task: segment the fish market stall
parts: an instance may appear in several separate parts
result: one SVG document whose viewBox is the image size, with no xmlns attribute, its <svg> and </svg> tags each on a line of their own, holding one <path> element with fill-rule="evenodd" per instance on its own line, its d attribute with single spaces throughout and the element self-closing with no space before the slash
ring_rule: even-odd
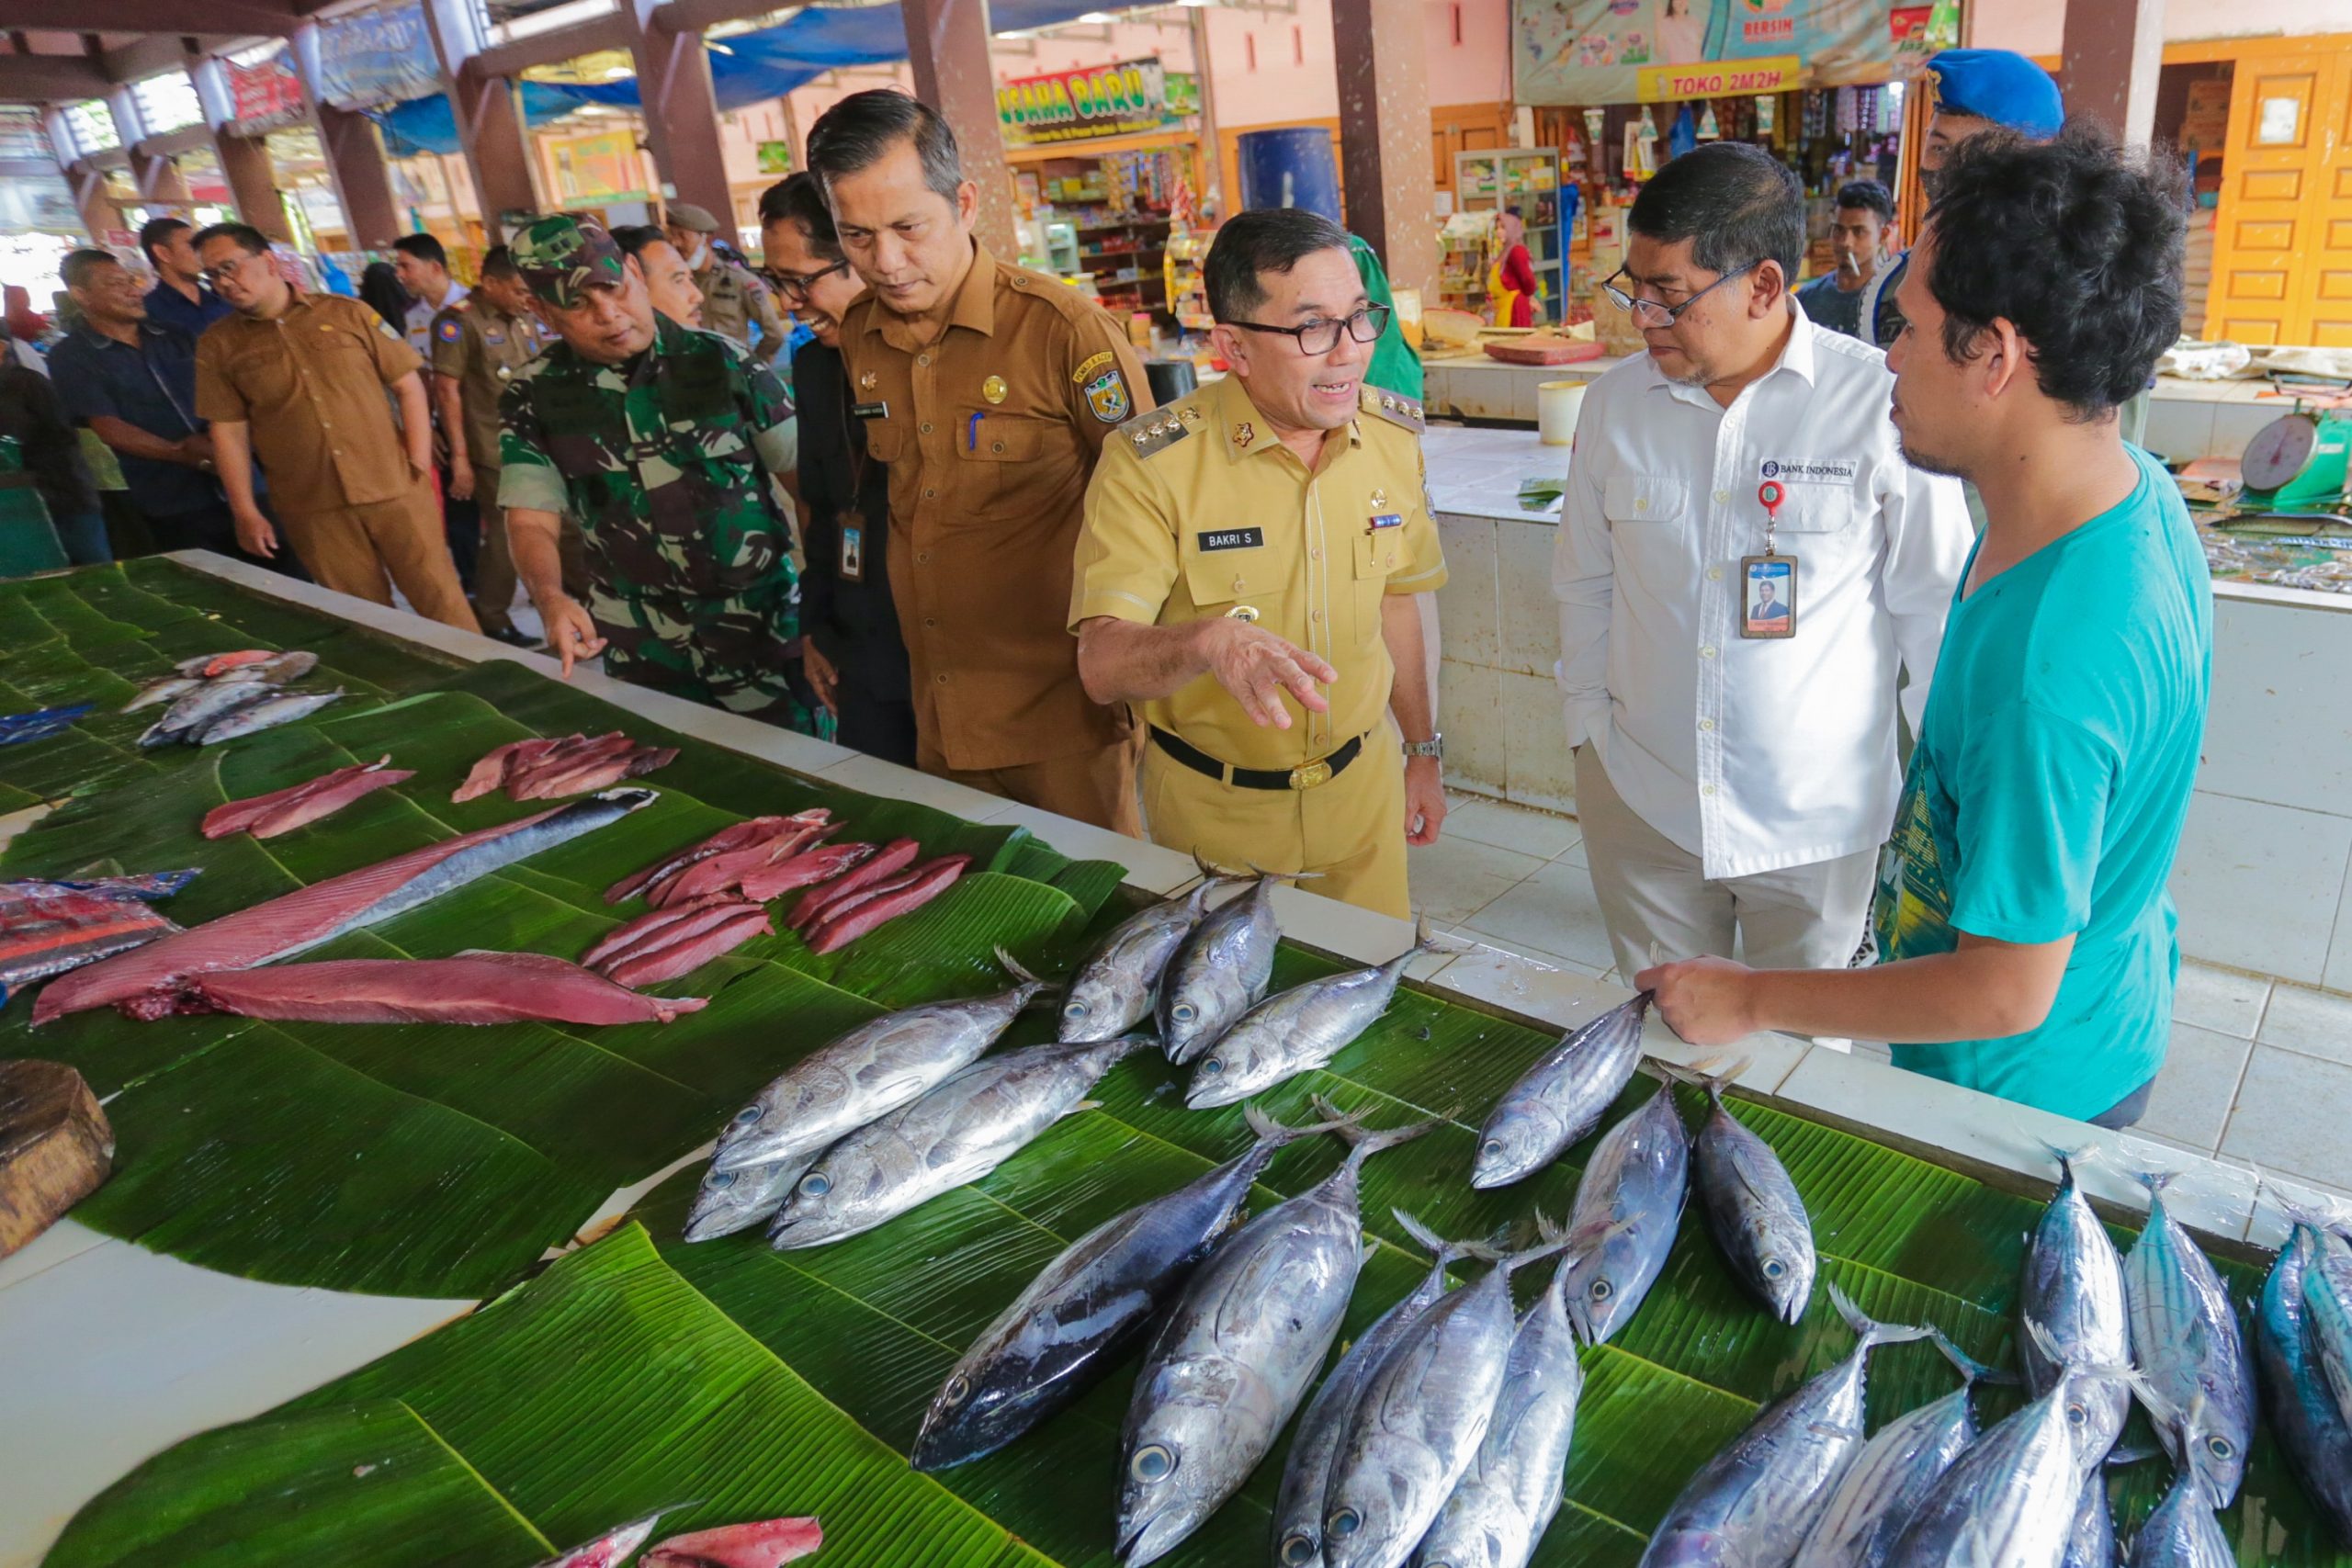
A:
<svg viewBox="0 0 2352 1568">
<path fill-rule="evenodd" d="M 642 1560 L 774 1564 L 821 1540 L 820 1564 L 1402 1563 L 1415 1542 L 1515 1528 L 1537 1563 L 1634 1564 L 1758 1497 L 1792 1557 L 1809 1530 L 1827 1562 L 1884 1517 L 1886 1449 L 1862 1441 L 1901 1417 L 1950 1439 L 1978 1364 L 2026 1371 L 2035 1388 L 1977 1387 L 1973 1420 L 2010 1436 L 1920 1483 L 1921 1513 L 1959 1523 L 2010 1473 L 2041 1486 L 2025 1530 L 2070 1527 L 2105 1448 L 2051 1428 L 2075 1404 L 2122 1414 L 2098 1366 L 2137 1344 L 2164 1438 L 2134 1414 L 2125 1441 L 2233 1447 L 2218 1514 L 2161 1459 L 2114 1472 L 2116 1523 L 2214 1524 L 2239 1562 L 2352 1563 L 2285 1450 L 2325 1459 L 2332 1247 L 2307 1224 L 2275 1271 L 2288 1192 L 2253 1176 L 1774 1036 L 1702 1064 L 1618 990 L 1490 950 L 1419 952 L 1404 924 L 1246 877 L 1198 897 L 1181 857 L 793 736 L 633 689 L 229 563 L 196 556 L 0 586 L 0 706 L 87 710 L 0 755 L 0 807 L 20 808 L 0 879 L 198 874 L 153 906 L 182 930 L 71 970 L 0 1011 L 1 1053 L 69 1063 L 105 1098 L 117 1145 L 109 1181 L 0 1269 L 0 1563 L 548 1562 L 572 1547 L 754 1522 L 762 1531 Z M 295 691 L 341 698 L 205 746 L 121 705 L 183 660 L 317 652 Z M 2213 1337 L 2190 1252 L 2211 1258 L 2251 1344 L 2284 1347 L 2289 1425 L 2250 1422 L 2229 1366 L 2160 1353 Z M 2118 1262 L 2149 1201 L 2131 1172 L 2177 1168 L 2152 1239 Z M 1363 1410 L 1413 1437 L 1386 1446 Z"/>
</svg>

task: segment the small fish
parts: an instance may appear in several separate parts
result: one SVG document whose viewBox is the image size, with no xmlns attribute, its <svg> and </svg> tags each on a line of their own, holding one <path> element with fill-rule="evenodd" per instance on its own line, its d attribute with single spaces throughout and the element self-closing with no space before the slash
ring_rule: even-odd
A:
<svg viewBox="0 0 2352 1568">
<path fill-rule="evenodd" d="M 2314 1343 L 2307 1303 L 2307 1286 L 2327 1240 L 2325 1228 L 2314 1216 L 2290 1210 L 2291 1234 L 2276 1258 L 2256 1308 L 2255 1344 L 2270 1427 L 2296 1473 L 2342 1540 L 2352 1541 L 2352 1427 L 2335 1398 Z"/>
<path fill-rule="evenodd" d="M 1187 1093 L 1187 1106 L 1196 1111 L 1230 1105 L 1326 1064 L 1371 1028 L 1387 1008 L 1409 963 L 1435 947 L 1425 916 L 1419 924 L 1415 943 L 1385 964 L 1349 971 L 1298 986 L 1256 1004 L 1216 1041 L 1197 1062 Z"/>
<path fill-rule="evenodd" d="M 1786 1168 L 1768 1143 L 1726 1111 L 1722 1088 L 1748 1066 L 1744 1060 L 1726 1074 L 1711 1076 L 1671 1066 L 1663 1068 L 1673 1078 L 1701 1087 L 1710 1097 L 1711 1110 L 1694 1142 L 1695 1175 L 1710 1232 L 1742 1283 L 1785 1324 L 1795 1325 L 1804 1314 L 1816 1271 L 1816 1254 L 1807 1210 Z"/>
<path fill-rule="evenodd" d="M 320 655 L 308 649 L 294 649 L 278 653 L 269 658 L 230 671 L 220 678 L 257 679 L 278 684 L 289 683 L 309 675 L 320 664 Z"/>
<path fill-rule="evenodd" d="M 1099 1040 L 1128 1032 L 1150 1016 L 1162 976 L 1180 945 L 1203 919 L 1208 898 L 1217 890 L 1238 885 L 1240 879 L 1218 878 L 1204 864 L 1202 879 L 1187 893 L 1155 904 L 1122 922 L 1080 966 L 1069 985 L 1060 1015 L 1059 1038 L 1066 1042 Z"/>
<path fill-rule="evenodd" d="M 1883 1568 L 1901 1532 L 1939 1478 L 1979 1437 L 1970 1396 L 1976 1382 L 1986 1380 L 2017 1381 L 1974 1361 L 1939 1332 L 1931 1337 L 1963 1377 L 1962 1387 L 1886 1422 L 1852 1460 L 1800 1547 L 1790 1568 Z"/>
<path fill-rule="evenodd" d="M 821 1149 L 762 1165 L 729 1169 L 707 1168 L 682 1231 L 682 1238 L 690 1244 L 711 1240 L 768 1222 L 781 1207 L 800 1178 L 820 1156 Z"/>
<path fill-rule="evenodd" d="M 2121 1265 L 2111 1240 L 2076 1184 L 2073 1166 L 2081 1151 L 2049 1150 L 2061 1165 L 2062 1181 L 2027 1247 L 2018 1311 L 2029 1330 L 2020 1351 L 2027 1388 L 2038 1397 L 2056 1386 L 2060 1364 L 2126 1366 L 2130 1359 L 2130 1332 Z M 2105 1440 L 2099 1451 L 2101 1458 L 2120 1435 L 2129 1412 L 2131 1390 L 2112 1378 L 2086 1390 Z M 2056 1349 L 2052 1357 L 2041 1353 L 2044 1341 Z"/>
<path fill-rule="evenodd" d="M 126 714 L 156 705 L 173 701 L 204 683 L 200 676 L 174 675 L 159 678 L 145 683 L 132 698 L 116 711 Z"/>
<path fill-rule="evenodd" d="M 143 750 L 189 740 L 217 720 L 241 707 L 267 700 L 278 689 L 266 682 L 206 682 L 174 701 L 137 742 Z"/>
<path fill-rule="evenodd" d="M 180 674 L 201 679 L 211 679 L 236 669 L 267 660 L 275 656 L 272 650 L 255 649 L 198 655 L 179 661 L 174 666 Z"/>
<path fill-rule="evenodd" d="M 1687 1192 L 1690 1156 L 1686 1134 L 1668 1089 L 1662 1083 L 1648 1102 L 1605 1133 L 1582 1174 L 1571 1211 L 1565 1290 L 1570 1316 L 1589 1343 L 1602 1343 L 1637 1310 L 1671 1249 Z"/>
<path fill-rule="evenodd" d="M 2129 1562 L 2130 1568 L 2235 1568 L 2237 1554 L 2216 1517 L 2210 1474 L 2196 1460 L 2208 1439 L 2219 1434 L 2207 1422 L 2208 1403 L 2200 1389 L 2185 1409 L 2174 1406 L 2166 1396 L 2143 1378 L 2132 1380 L 2161 1433 L 2172 1432 L 2192 1461 L 2177 1471 L 2175 1482 L 2156 1508 L 2143 1522 L 2134 1539 Z"/>
<path fill-rule="evenodd" d="M 2139 1178 L 2150 1193 L 2150 1217 L 2121 1266 L 2132 1356 L 2165 1406 L 2177 1412 L 2198 1408 L 2204 1438 L 2196 1450 L 2185 1451 L 2182 1432 L 2160 1426 L 2157 1431 L 2167 1453 L 2201 1477 L 2216 1507 L 2226 1506 L 2238 1493 L 2253 1433 L 2256 1395 L 2252 1361 L 2224 1284 L 2197 1243 L 2168 1212 L 2162 1197 L 2172 1174 L 2143 1174 Z"/>
<path fill-rule="evenodd" d="M 301 719 L 339 700 L 345 693 L 340 688 L 322 693 L 283 693 L 262 701 L 235 708 L 217 718 L 196 736 L 199 745 L 212 745 L 260 732 Z"/>
<path fill-rule="evenodd" d="M 1266 995 L 1280 932 L 1270 898 L 1277 876 L 1261 874 L 1250 893 L 1225 904 L 1204 918 L 1181 944 L 1164 973 L 1158 1011 L 1160 1039 L 1170 1062 L 1188 1064 Z"/>
<path fill-rule="evenodd" d="M 1512 1183 L 1536 1172 L 1592 1131 L 1631 1079 L 1639 1062 L 1643 1022 L 1653 997 L 1645 991 L 1570 1032 L 1503 1094 L 1483 1125 L 1471 1185 L 1481 1190 Z"/>
</svg>

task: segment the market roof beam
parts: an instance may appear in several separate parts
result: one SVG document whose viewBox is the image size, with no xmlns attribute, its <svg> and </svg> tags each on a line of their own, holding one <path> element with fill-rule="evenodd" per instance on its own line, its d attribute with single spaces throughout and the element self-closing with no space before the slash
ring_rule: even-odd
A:
<svg viewBox="0 0 2352 1568">
<path fill-rule="evenodd" d="M 232 36 L 288 34 L 303 17 L 305 10 L 293 0 L 209 0 L 196 8 L 164 0 L 8 0 L 8 25 L 20 29 Z"/>
<path fill-rule="evenodd" d="M 0 100 L 39 102 L 76 101 L 104 96 L 113 84 L 96 62 L 85 56 L 23 54 L 0 54 Z"/>
</svg>

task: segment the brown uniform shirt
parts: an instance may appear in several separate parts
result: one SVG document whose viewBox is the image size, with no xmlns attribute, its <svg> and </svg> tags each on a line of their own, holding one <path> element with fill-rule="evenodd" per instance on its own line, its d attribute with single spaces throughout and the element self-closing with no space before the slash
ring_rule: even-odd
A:
<svg viewBox="0 0 2352 1568">
<path fill-rule="evenodd" d="M 435 317 L 431 334 L 433 372 L 458 380 L 467 454 L 473 468 L 494 469 L 500 465 L 500 399 L 508 383 L 539 353 L 543 345 L 536 320 L 506 315 L 477 294 L 463 306 L 446 309 Z"/>
<path fill-rule="evenodd" d="M 1078 678 L 1075 640 L 1066 632 L 1073 559 L 1089 481 L 1106 435 L 1149 400 L 1139 360 L 1111 316 L 1057 279 L 1000 262 L 980 247 L 965 282 L 945 307 L 947 326 L 930 345 L 917 344 L 909 323 L 870 296 L 849 308 L 840 338 L 871 456 L 888 466 L 890 516 L 888 570 L 909 654 L 919 732 L 958 771 L 1010 768 L 1102 749 L 1133 733 L 1128 713 L 1088 699 Z"/>
<path fill-rule="evenodd" d="M 328 294 L 296 299 L 283 315 L 267 322 L 239 314 L 216 321 L 198 340 L 196 374 L 197 415 L 206 420 L 247 423 L 254 457 L 267 475 L 270 496 L 276 506 L 306 514 L 395 500 L 409 494 L 418 481 L 383 389 L 423 366 L 401 334 L 362 301 Z"/>
</svg>

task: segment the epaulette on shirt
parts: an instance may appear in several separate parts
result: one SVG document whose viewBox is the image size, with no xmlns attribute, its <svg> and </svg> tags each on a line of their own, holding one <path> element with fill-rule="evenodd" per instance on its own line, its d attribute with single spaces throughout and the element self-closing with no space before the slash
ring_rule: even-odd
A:
<svg viewBox="0 0 2352 1568">
<path fill-rule="evenodd" d="M 1365 384 L 1360 389 L 1360 406 L 1363 411 L 1419 434 L 1425 429 L 1424 411 L 1420 403 L 1408 397 Z"/>
<path fill-rule="evenodd" d="M 1137 458 L 1147 458 L 1167 449 L 1192 434 L 1190 423 L 1182 414 L 1184 404 L 1159 409 L 1135 416 L 1117 428 L 1115 437 L 1129 442 Z"/>
</svg>

